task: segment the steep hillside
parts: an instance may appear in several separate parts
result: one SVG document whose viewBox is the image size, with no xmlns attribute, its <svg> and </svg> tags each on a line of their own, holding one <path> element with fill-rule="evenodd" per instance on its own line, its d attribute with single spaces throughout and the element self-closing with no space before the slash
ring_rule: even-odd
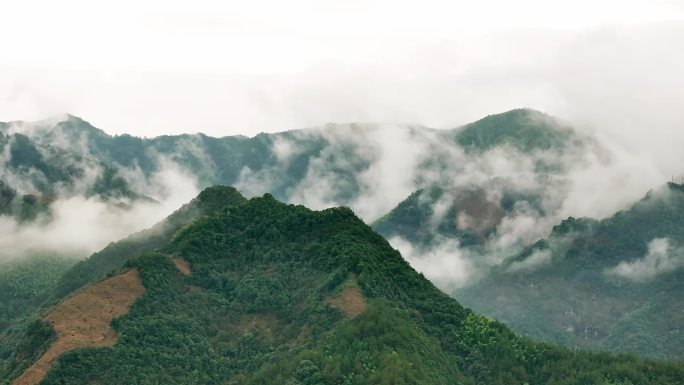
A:
<svg viewBox="0 0 684 385">
<path fill-rule="evenodd" d="M 244 202 L 246 200 L 234 188 L 219 186 L 214 186 L 204 190 L 193 200 L 150 229 L 144 230 L 117 242 L 113 242 L 102 250 L 79 262 L 64 274 L 54 289 L 52 299 L 59 299 L 76 289 L 86 284 L 104 276 L 108 273 L 123 266 L 126 261 L 140 254 L 154 250 L 166 244 L 179 229 L 198 218 Z"/>
<path fill-rule="evenodd" d="M 678 384 L 684 376 L 682 365 L 644 361 L 628 356 L 571 351 L 517 337 L 501 324 L 477 315 L 455 302 L 414 271 L 390 245 L 346 208 L 337 208 L 316 212 L 304 207 L 282 204 L 268 194 L 203 217 L 182 229 L 158 250 L 128 261 L 123 270 L 137 268 L 146 291 L 125 316 L 112 321 L 119 340 L 113 347 L 78 349 L 61 355 L 41 384 L 258 384 L 368 384 L 372 383 L 439 384 Z M 186 262 L 179 271 L 178 258 Z"/>
<path fill-rule="evenodd" d="M 0 339 L 6 329 L 17 322 L 19 318 L 29 315 L 41 306 L 53 293 L 60 279 L 67 270 L 77 262 L 72 259 L 51 255 L 49 256 L 36 256 L 7 262 L 0 264 Z"/>
<path fill-rule="evenodd" d="M 47 349 L 47 345 L 54 334 L 45 324 L 35 319 L 35 312 L 47 304 L 55 304 L 79 288 L 104 278 L 109 273 L 122 267 L 126 262 L 142 253 L 154 250 L 166 244 L 179 229 L 196 219 L 219 211 L 230 206 L 240 204 L 246 200 L 233 187 L 215 186 L 206 189 L 193 200 L 153 227 L 113 243 L 86 259 L 77 263 L 72 259 L 61 259 L 54 256 L 33 257 L 14 261 L 0 266 L 0 288 L 7 290 L 0 292 L 0 309 L 7 311 L 0 318 L 0 361 L 5 361 L 5 367 L 0 366 L 0 373 L 17 375 L 27 368 L 29 363 L 37 359 Z"/>
<path fill-rule="evenodd" d="M 137 270 L 132 269 L 122 274 L 107 279 L 81 291 L 59 303 L 44 318 L 54 330 L 54 338 L 49 347 L 32 366 L 28 368 L 12 383 L 16 385 L 34 385 L 41 381 L 59 356 L 67 352 L 81 348 L 91 347 L 114 346 L 117 336 L 110 324 L 112 320 L 126 314 L 133 302 L 141 296 L 144 289 Z"/>
<path fill-rule="evenodd" d="M 630 208 L 602 221 L 570 218 L 555 227 L 550 237 L 531 246 L 501 266 L 494 268 L 485 279 L 454 294 L 456 298 L 480 312 L 505 322 L 519 332 L 533 337 L 560 342 L 571 346 L 588 347 L 630 352 L 661 358 L 684 358 L 684 312 L 684 254 L 681 248 L 684 243 L 684 186 L 669 184 L 651 192 Z"/>
</svg>

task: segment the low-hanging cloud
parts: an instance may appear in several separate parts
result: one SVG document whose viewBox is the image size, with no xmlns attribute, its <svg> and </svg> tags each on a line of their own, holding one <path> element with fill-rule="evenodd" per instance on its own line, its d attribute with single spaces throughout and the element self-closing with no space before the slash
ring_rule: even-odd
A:
<svg viewBox="0 0 684 385">
<path fill-rule="evenodd" d="M 605 271 L 605 274 L 619 277 L 636 282 L 643 282 L 648 281 L 662 274 L 684 267 L 684 251 L 678 247 L 671 245 L 671 241 L 667 238 L 656 238 L 649 243 L 647 254 L 642 258 L 631 261 L 623 261 L 616 266 Z"/>
<path fill-rule="evenodd" d="M 431 205 L 432 215 L 424 231 L 435 233 L 443 220 L 455 220 L 459 228 L 469 228 L 487 239 L 479 251 L 465 250 L 452 239 L 436 238 L 429 247 L 414 244 L 409 248 L 406 240 L 399 238 L 389 239 L 393 245 L 407 254 L 412 263 L 424 270 L 432 263 L 441 264 L 442 258 L 452 257 L 455 263 L 439 273 L 441 286 L 458 286 L 488 267 L 500 263 L 534 242 L 548 236 L 553 226 L 569 216 L 588 216 L 599 219 L 610 215 L 636 201 L 650 188 L 661 183 L 658 177 L 642 178 L 641 173 L 654 176 L 653 163 L 641 157 L 631 158 L 629 153 L 589 131 L 580 130 L 561 148 L 524 152 L 510 146 L 499 146 L 483 152 L 466 152 L 444 131 L 404 125 L 356 124 L 352 125 L 333 125 L 289 133 L 288 137 L 279 136 L 274 139 L 271 150 L 278 162 L 256 170 L 244 167 L 236 186 L 249 196 L 273 191 L 281 182 L 291 161 L 307 153 L 307 148 L 303 143 L 313 138 L 322 139 L 325 143 L 321 151 L 309 154 L 305 176 L 286 189 L 284 199 L 316 209 L 341 205 L 349 206 L 367 222 L 372 222 L 393 208 L 411 193 L 420 189 L 438 186 L 447 191 L 435 202 L 426 201 L 428 193 L 418 196 L 423 203 Z M 445 218 L 457 197 L 469 191 L 479 197 L 477 202 L 464 201 L 460 204 L 476 204 L 477 208 L 460 207 L 457 218 Z M 509 192 L 537 197 L 538 201 L 533 205 L 527 201 L 518 201 L 504 212 L 500 207 L 502 198 Z M 512 267 L 521 269 L 537 267 L 551 260 L 543 253 Z M 617 184 L 627 186 L 619 192 L 605 196 L 601 191 L 610 191 Z M 540 117 L 552 128 L 564 129 L 546 118 Z M 453 284 L 446 284 L 449 276 L 453 277 Z M 640 187 L 644 182 L 652 185 Z"/>
<path fill-rule="evenodd" d="M 468 255 L 468 251 L 460 248 L 457 240 L 446 240 L 437 246 L 432 248 L 427 251 L 423 250 L 419 251 L 409 242 L 399 237 L 394 237 L 389 240 L 390 244 L 398 250 L 414 269 L 422 273 L 437 286 L 447 292 L 451 292 L 459 288 L 464 286 L 473 279 L 478 270 L 472 258 Z"/>
<path fill-rule="evenodd" d="M 533 271 L 538 268 L 542 266 L 551 262 L 552 254 L 550 250 L 536 250 L 530 255 L 524 259 L 520 261 L 516 261 L 510 264 L 507 270 L 510 272 L 520 272 L 522 271 L 526 272 Z"/>
<path fill-rule="evenodd" d="M 445 218 L 456 196 L 472 190 L 482 195 L 479 203 L 497 210 L 460 210 L 455 222 L 487 238 L 480 251 L 465 250 L 452 240 L 439 238 L 427 249 L 414 244 L 410 250 L 398 239 L 395 247 L 406 250 L 415 265 L 425 269 L 429 263 L 451 255 L 457 263 L 439 273 L 442 286 L 459 286 L 488 266 L 500 263 L 526 246 L 548 235 L 553 225 L 570 215 L 600 218 L 611 214 L 639 198 L 646 191 L 636 187 L 644 183 L 637 170 L 653 176 L 654 165 L 645 158 L 630 159 L 630 154 L 599 136 L 594 139 L 591 132 L 581 130 L 576 133 L 579 142 L 570 141 L 560 148 L 525 152 L 508 145 L 498 146 L 482 152 L 469 152 L 460 147 L 449 132 L 417 126 L 386 124 L 333 124 L 325 126 L 271 136 L 270 153 L 263 154 L 268 161 L 258 168 L 243 167 L 234 185 L 248 197 L 281 190 L 283 200 L 317 209 L 342 205 L 349 206 L 367 222 L 372 222 L 385 214 L 414 191 L 437 185 L 447 191 L 437 202 L 431 202 L 433 215 L 428 224 L 433 232 Z M 196 135 L 179 138 L 175 152 L 163 154 L 151 147 L 148 151 L 150 159 L 155 159 L 157 171 L 150 175 L 137 166 L 117 167 L 117 174 L 125 179 L 132 190 L 165 203 L 172 202 L 178 206 L 184 202 L 173 197 L 180 196 L 190 199 L 198 191 L 196 186 L 209 184 L 223 165 L 215 164 L 200 137 Z M 111 228 L 128 227 L 126 220 L 137 212 L 151 218 L 160 219 L 161 215 L 149 214 L 146 205 L 138 205 L 126 213 L 99 206 L 99 201 L 87 199 L 80 203 L 112 223 Z M 79 166 L 95 179 L 102 170 L 87 146 L 79 142 L 74 147 L 80 158 L 85 160 Z M 526 201 L 518 201 L 504 212 L 499 208 L 502 198 L 509 192 L 532 195 L 540 199 L 533 205 Z M 92 250 L 107 238 L 112 242 L 127 233 L 113 231 L 109 235 L 96 233 L 88 236 L 94 242 L 81 250 Z M 206 166 L 199 170 L 202 175 L 191 175 L 177 164 L 189 156 Z M 293 161 L 301 162 L 301 156 L 308 157 L 302 178 L 290 180 L 289 168 Z M 56 226 L 71 227 L 72 223 L 56 203 Z M 591 189 L 597 186 L 608 191 L 616 183 L 628 186 L 617 194 L 607 196 Z M 61 193 L 65 197 L 77 199 L 90 182 L 83 187 Z M 41 136 L 35 127 L 27 125 L 20 132 Z M 542 119 L 554 129 L 555 123 L 533 112 L 530 119 Z M 72 250 L 78 245 L 73 242 L 62 248 Z M 7 225 L 10 233 L 20 234 L 19 230 Z M 448 275 L 453 277 L 454 283 L 446 284 Z M 311 146 L 320 146 L 319 150 L 311 151 Z M 491 218 L 478 217 L 488 212 Z M 62 141 L 65 149 L 69 149 L 67 141 Z M 25 238 L 31 238 L 27 229 Z"/>
<path fill-rule="evenodd" d="M 341 204 L 352 206 L 364 219 L 372 221 L 414 188 L 449 174 L 449 169 L 423 169 L 415 176 L 416 152 L 448 153 L 449 166 L 462 164 L 458 151 L 433 141 L 405 139 L 405 123 L 417 123 L 438 128 L 450 127 L 513 108 L 526 106 L 564 117 L 580 128 L 590 129 L 610 151 L 612 161 L 596 158 L 570 170 L 565 182 L 546 192 L 562 196 L 548 201 L 563 203 L 557 217 L 578 216 L 605 217 L 629 204 L 674 174 L 680 174 L 684 156 L 679 149 L 683 122 L 677 103 L 684 98 L 684 55 L 672 48 L 684 35 L 681 23 L 656 22 L 640 24 L 595 24 L 579 29 L 547 29 L 538 30 L 497 28 L 485 34 L 443 34 L 429 28 L 430 38 L 405 44 L 404 39 L 389 38 L 395 44 L 383 45 L 388 38 L 366 40 L 373 49 L 345 51 L 350 57 L 333 57 L 289 70 L 211 72 L 131 70 L 124 68 L 102 72 L 92 69 L 76 71 L 18 67 L 0 63 L 0 89 L 12 91 L 0 98 L 7 111 L 20 111 L 2 119 L 41 117 L 65 109 L 93 120 L 108 131 L 147 135 L 175 132 L 200 131 L 216 135 L 247 134 L 321 125 L 326 122 L 373 121 L 382 125 L 376 141 L 353 155 L 366 160 L 378 156 L 359 181 L 367 193 L 352 201 L 333 197 L 341 182 L 323 163 L 332 161 L 323 154 L 313 161 L 307 179 L 288 194 L 292 201 L 318 208 Z M 459 180 L 483 180 L 506 173 L 519 184 L 536 182 L 533 173 L 521 172 L 516 163 L 520 158 L 501 152 L 488 153 L 481 163 L 473 162 L 448 176 L 463 186 Z M 273 191 L 279 170 L 253 170 L 246 167 L 236 185 L 248 195 Z M 285 164 L 300 150 L 286 140 L 277 142 L 273 152 Z M 85 88 L 72 88 L 71 84 L 90 84 L 99 91 L 95 96 Z M 422 178 L 425 183 L 413 183 L 413 178 Z M 40 95 L 33 103 L 29 95 Z"/>
<path fill-rule="evenodd" d="M 345 124 L 274 140 L 272 151 L 279 164 L 259 169 L 244 167 L 234 185 L 248 197 L 279 189 L 288 164 L 305 151 L 295 137 L 319 135 L 329 144 L 310 159 L 303 178 L 285 187 L 282 198 L 314 208 L 347 205 L 369 223 L 379 218 L 415 190 L 436 184 L 451 190 L 482 188 L 488 202 L 497 203 L 506 190 L 541 195 L 539 207 L 519 203 L 505 214 L 485 244 L 483 259 L 447 239 L 424 251 L 399 239 L 391 240 L 415 264 L 437 278 L 442 286 L 459 285 L 482 268 L 478 261 L 496 265 L 529 244 L 548 235 L 552 227 L 567 216 L 604 218 L 631 204 L 675 174 L 683 174 L 684 115 L 679 112 L 684 95 L 684 51 L 675 49 L 684 38 L 681 7 L 674 1 L 575 1 L 552 5 L 536 0 L 517 4 L 500 1 L 477 5 L 457 2 L 401 3 L 327 3 L 320 8 L 278 6 L 277 19 L 264 20 L 263 5 L 244 5 L 249 9 L 195 7 L 168 20 L 129 20 L 131 28 L 119 32 L 109 21 L 129 18 L 123 6 L 103 12 L 92 8 L 93 18 L 64 23 L 78 15 L 60 4 L 41 16 L 20 2 L 11 3 L 24 10 L 0 26 L 10 31 L 21 30 L 22 15 L 30 15 L 35 27 L 8 43 L 0 55 L 0 120 L 31 120 L 68 112 L 83 116 L 109 132 L 148 136 L 199 131 L 218 136 L 321 126 L 328 122 L 377 122 L 373 130 L 353 130 Z M 44 227 L 23 227 L 3 218 L 0 245 L 24 250 L 42 231 L 56 248 L 64 237 L 63 249 L 89 251 L 106 241 L 105 227 L 111 229 L 109 241 L 140 227 L 145 220 L 163 216 L 152 208 L 177 206 L 214 178 L 221 165 L 211 163 L 198 137 L 188 137 L 182 147 L 204 163 L 203 175 L 187 175 L 173 158 L 162 160 L 152 179 L 136 166 L 116 170 L 136 192 L 160 200 L 161 206 L 140 202 L 127 212 L 81 195 L 101 172 L 95 162 L 87 163 L 79 183 L 57 189 L 60 199 L 54 204 L 55 222 Z M 478 155 L 468 154 L 433 130 L 414 135 L 407 123 L 445 129 L 517 107 L 530 107 L 564 118 L 596 139 L 597 147 L 523 155 L 508 148 L 497 148 Z M 103 233 L 83 234 L 94 241 L 87 246 L 57 228 L 78 229 L 79 221 L 70 217 L 76 206 L 84 207 L 84 218 L 92 218 L 89 230 L 102 228 Z M 37 190 L 32 181 L 41 179 L 32 169 L 18 174 L 0 165 L 0 177 L 25 194 Z M 625 274 L 641 269 L 650 273 L 677 261 L 656 252 L 641 260 L 619 265 Z M 448 195 L 433 205 L 432 231 L 444 219 L 454 199 Z M 563 172 L 540 176 L 534 165 L 540 162 L 561 164 Z M 53 141 L 55 147 L 81 147 L 79 153 L 89 160 L 83 141 Z M 113 38 L 106 26 L 129 44 L 98 44 Z M 169 33 L 149 37 L 150 25 Z M 66 55 L 61 40 L 74 42 Z M 7 147 L 0 152 L 0 163 L 8 159 Z M 215 45 L 231 45 L 231 50 L 214 50 Z M 81 33 L 83 22 L 89 23 L 89 34 Z M 47 26 L 53 33 L 43 34 L 39 26 Z M 158 50 L 145 49 L 153 39 Z M 388 8 L 397 17 L 383 18 Z M 445 268 L 431 271 L 429 262 Z M 109 12 L 123 12 L 114 19 Z"/>
<path fill-rule="evenodd" d="M 247 196 L 252 196 L 275 191 L 283 181 L 291 161 L 298 156 L 305 155 L 310 149 L 304 143 L 321 140 L 325 143 L 320 152 L 309 153 L 306 171 L 301 179 L 296 181 L 286 189 L 284 198 L 293 203 L 303 204 L 314 209 L 343 205 L 350 207 L 366 221 L 371 222 L 387 212 L 416 189 L 416 177 L 418 163 L 429 150 L 424 133 L 403 125 L 361 124 L 333 124 L 322 127 L 291 132 L 289 137 L 278 136 L 273 139 L 271 151 L 278 161 L 274 164 L 255 170 L 247 166 L 242 169 L 235 186 Z"/>
<path fill-rule="evenodd" d="M 108 244 L 140 230 L 150 227 L 196 196 L 198 192 L 198 186 L 196 178 L 175 163 L 167 159 L 160 158 L 158 171 L 151 175 L 144 185 L 134 186 L 145 191 L 154 201 L 143 200 L 131 201 L 126 203 L 105 201 L 95 196 L 74 195 L 59 197 L 51 204 L 49 218 L 40 218 L 30 223 L 20 223 L 10 216 L 0 216 L 0 262 L 33 254 L 52 254 L 79 259 L 99 250 Z"/>
</svg>

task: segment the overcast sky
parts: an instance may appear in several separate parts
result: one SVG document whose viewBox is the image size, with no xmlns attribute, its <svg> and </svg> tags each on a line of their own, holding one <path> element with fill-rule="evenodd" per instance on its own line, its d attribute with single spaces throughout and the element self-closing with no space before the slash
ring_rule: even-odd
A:
<svg viewBox="0 0 684 385">
<path fill-rule="evenodd" d="M 145 136 L 200 131 L 216 136 L 286 130 L 332 122 L 369 121 L 389 123 L 416 123 L 437 127 L 451 127 L 491 114 L 522 106 L 539 109 L 599 130 L 633 146 L 680 146 L 671 136 L 684 137 L 684 2 L 676 0 L 571 0 L 399 1 L 395 0 L 185 1 L 115 1 L 102 5 L 92 1 L 21 1 L 0 2 L 0 121 L 40 119 L 67 112 L 78 115 L 110 133 L 128 133 Z"/>
</svg>

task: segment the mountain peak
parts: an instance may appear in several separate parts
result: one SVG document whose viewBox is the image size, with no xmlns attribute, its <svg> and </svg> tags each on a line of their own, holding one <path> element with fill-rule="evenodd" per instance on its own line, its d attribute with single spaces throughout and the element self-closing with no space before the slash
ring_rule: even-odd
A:
<svg viewBox="0 0 684 385">
<path fill-rule="evenodd" d="M 569 126 L 551 116 L 536 110 L 525 108 L 511 110 L 500 114 L 491 115 L 474 122 L 453 130 L 457 142 L 468 151 L 485 151 L 501 145 L 507 145 L 523 152 L 530 152 L 536 150 L 543 150 L 560 149 L 577 140 L 575 131 Z"/>
<path fill-rule="evenodd" d="M 77 116 L 69 114 L 66 114 L 64 119 L 58 122 L 55 126 L 61 128 L 64 132 L 66 134 L 70 136 L 79 135 L 84 132 L 94 137 L 107 137 L 111 136 L 104 131 L 94 126 L 87 121 Z"/>
<path fill-rule="evenodd" d="M 245 202 L 247 199 L 241 195 L 239 191 L 233 187 L 221 185 L 216 185 L 205 188 L 197 197 L 196 200 L 198 206 L 205 212 L 214 212 L 223 207 L 237 205 Z"/>
<path fill-rule="evenodd" d="M 102 250 L 93 254 L 86 259 L 78 263 L 66 273 L 54 291 L 54 299 L 60 298 L 72 292 L 82 285 L 100 278 L 112 271 L 119 269 L 129 260 L 140 254 L 152 251 L 168 243 L 177 231 L 199 218 L 217 213 L 226 208 L 240 205 L 248 201 L 235 188 L 221 185 L 215 185 L 206 188 L 195 198 L 152 227 L 110 244 Z M 132 249 L 138 254 L 130 254 Z"/>
<path fill-rule="evenodd" d="M 267 195 L 244 201 L 234 189 L 216 185 L 202 192 L 196 201 L 211 202 L 235 199 L 243 203 L 198 217 L 165 231 L 155 244 L 124 244 L 120 251 L 131 258 L 122 269 L 137 269 L 145 292 L 131 307 L 126 315 L 111 322 L 118 342 L 108 349 L 87 348 L 64 352 L 48 372 L 43 384 L 133 383 L 358 384 L 383 383 L 446 384 L 551 383 L 562 372 L 567 383 L 579 383 L 585 378 L 610 379 L 642 384 L 674 384 L 683 374 L 679 367 L 621 357 L 575 352 L 515 336 L 506 326 L 475 314 L 439 290 L 414 269 L 388 243 L 345 207 L 314 211 L 298 205 L 284 204 Z M 11 373 L 18 373 L 41 355 L 45 345 L 38 343 L 38 352 L 20 356 L 7 365 Z M 24 346 L 31 346 L 33 335 L 29 329 Z M 640 373 L 655 373 L 645 381 Z M 183 261 L 183 271 L 178 270 L 178 259 Z M 628 364 L 632 372 L 620 371 Z"/>
</svg>

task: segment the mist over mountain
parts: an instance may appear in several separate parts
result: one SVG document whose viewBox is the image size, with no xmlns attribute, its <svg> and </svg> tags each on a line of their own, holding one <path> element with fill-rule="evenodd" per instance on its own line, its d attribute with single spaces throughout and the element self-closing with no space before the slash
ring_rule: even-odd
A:
<svg viewBox="0 0 684 385">
<path fill-rule="evenodd" d="M 106 134 L 72 117 L 64 121 L 49 120 L 32 124 L 17 122 L 3 124 L 0 129 L 0 225 L 3 235 L 0 239 L 0 260 L 38 253 L 58 253 L 80 259 L 115 239 L 152 224 L 195 194 L 197 190 L 193 177 L 174 165 L 169 165 L 145 178 L 147 185 L 140 184 L 139 180 L 121 174 L 121 166 L 102 157 L 95 156 L 84 138 Z"/>
<path fill-rule="evenodd" d="M 417 267 L 444 288 L 460 287 L 489 266 L 549 233 L 553 225 L 570 215 L 602 218 L 622 208 L 646 192 L 648 180 L 634 177 L 634 169 L 617 150 L 553 117 L 525 108 L 490 116 L 452 130 L 438 130 L 417 126 L 391 126 L 376 124 L 336 124 L 275 134 L 214 138 L 202 134 L 140 138 L 128 135 L 110 136 L 79 118 L 71 116 L 31 123 L 22 122 L 4 123 L 7 160 L 20 166 L 5 169 L 5 200 L 18 221 L 0 220 L 11 237 L 1 238 L 6 250 L 25 253 L 33 238 L 40 235 L 42 246 L 83 257 L 108 243 L 152 224 L 193 196 L 199 189 L 216 183 L 231 185 L 249 197 L 271 192 L 278 199 L 318 209 L 342 205 L 350 207 L 368 222 L 378 220 L 375 227 Z M 628 185 L 609 199 L 591 193 L 594 189 L 611 187 L 614 180 Z M 78 226 L 92 234 L 74 239 L 60 230 Z M 43 218 L 41 226 L 18 226 L 22 215 Z M 18 158 L 10 156 L 17 136 L 26 147 Z M 402 217 L 401 210 L 418 203 L 422 214 Z M 47 191 L 45 182 L 55 173 L 64 179 Z"/>
<path fill-rule="evenodd" d="M 528 297 L 538 294 L 537 279 L 550 287 L 567 287 L 588 268 L 579 265 L 568 268 L 574 278 L 553 274 L 532 280 L 531 286 L 518 290 L 522 277 L 555 265 L 560 251 L 539 247 L 539 239 L 555 239 L 558 228 L 573 222 L 568 217 L 591 217 L 580 224 L 608 218 L 640 199 L 659 173 L 638 173 L 653 168 L 647 161 L 638 164 L 613 144 L 551 116 L 529 109 L 516 109 L 445 131 L 414 125 L 336 124 L 279 133 L 213 138 L 202 134 L 140 138 L 128 135 L 112 136 L 71 115 L 38 122 L 14 122 L 0 124 L 3 166 L 0 181 L 0 261 L 13 259 L 16 272 L 45 255 L 59 255 L 65 262 L 45 272 L 47 278 L 34 282 L 41 288 L 38 294 L 17 294 L 32 304 L 24 309 L 9 296 L 0 300 L 7 310 L 5 329 L 46 302 L 55 301 L 116 269 L 134 255 L 160 248 L 183 226 L 208 213 L 201 208 L 202 196 L 152 229 L 137 233 L 165 218 L 207 185 L 230 184 L 249 197 L 268 193 L 282 201 L 319 209 L 346 205 L 397 248 L 413 268 L 469 306 L 510 324 L 518 331 L 539 338 L 577 346 L 635 352 L 656 357 L 679 357 L 681 342 L 662 333 L 648 333 L 628 339 L 623 336 L 645 328 L 663 308 L 676 308 L 679 287 L 666 277 L 681 271 L 678 237 L 671 234 L 679 224 L 654 220 L 653 227 L 663 230 L 630 246 L 639 253 L 620 254 L 623 249 L 600 252 L 613 257 L 613 264 L 592 270 L 591 286 L 576 291 L 548 294 L 533 311 Z M 599 320 L 591 317 L 629 292 L 635 292 L 612 316 Z M 599 296 L 592 308 L 583 302 L 568 304 L 556 297 Z M 569 311 L 576 320 L 547 320 L 536 313 L 541 309 L 551 316 Z M 646 286 L 662 288 L 649 313 L 645 298 L 657 291 Z M 618 280 L 626 289 L 604 290 L 605 280 Z M 586 232 L 577 238 L 588 243 L 593 233 Z M 0 275 L 0 286 L 11 282 Z M 674 314 L 668 325 L 678 324 Z M 674 334 L 679 327 L 666 326 Z M 632 221 L 639 224 L 642 212 Z M 498 290 L 513 297 L 500 297 Z"/>
<path fill-rule="evenodd" d="M 536 338 L 561 342 L 571 346 L 598 348 L 636 353 L 661 358 L 684 358 L 684 341 L 681 330 L 684 320 L 681 309 L 684 302 L 684 255 L 681 248 L 684 241 L 681 229 L 684 224 L 684 186 L 669 183 L 652 191 L 629 208 L 601 221 L 587 218 L 568 218 L 556 226 L 548 238 L 538 241 L 490 271 L 485 278 L 475 284 L 456 291 L 453 296 L 477 311 L 505 322 L 517 331 Z"/>
<path fill-rule="evenodd" d="M 0 2 L 2 45 L 0 51 L 0 385 L 661 385 L 684 385 L 684 113 L 684 49 L 684 2 L 673 0 L 564 0 L 278 1 L 224 2 L 215 0 L 94 2 L 25 0 Z"/>
<path fill-rule="evenodd" d="M 684 374 L 681 364 L 650 361 L 628 356 L 570 350 L 516 336 L 506 326 L 473 313 L 442 292 L 415 270 L 381 237 L 346 208 L 332 208 L 321 211 L 280 203 L 270 195 L 244 200 L 234 189 L 216 186 L 204 192 L 186 207 L 205 207 L 205 214 L 174 233 L 173 238 L 161 240 L 153 251 L 132 252 L 123 265 L 104 280 L 96 278 L 69 297 L 46 306 L 40 319 L 15 327 L 0 343 L 0 379 L 11 384 L 171 383 L 198 384 L 238 383 L 253 384 L 364 384 L 368 383 L 447 384 L 518 383 L 541 384 L 677 384 Z M 94 256 L 89 260 L 99 264 L 105 260 Z M 68 312 L 82 308 L 82 315 Z"/>
<path fill-rule="evenodd" d="M 149 226 L 192 197 L 201 188 L 217 183 L 232 185 L 248 196 L 271 193 L 279 199 L 319 209 L 339 205 L 348 206 L 368 222 L 378 219 L 415 191 L 426 188 L 463 189 L 481 188 L 488 191 L 488 200 L 496 201 L 502 194 L 535 194 L 544 198 L 540 205 L 545 217 L 557 213 L 558 218 L 587 211 L 577 205 L 583 179 L 572 173 L 585 173 L 590 169 L 616 171 L 615 154 L 604 148 L 588 135 L 582 134 L 553 118 L 536 111 L 522 109 L 488 117 L 472 124 L 450 130 L 437 130 L 416 126 L 390 126 L 374 124 L 332 124 L 322 127 L 246 137 L 211 138 L 203 134 L 141 138 L 126 135 L 110 136 L 81 119 L 71 116 L 32 123 L 16 122 L 2 124 L 5 161 L 1 199 L 5 213 L 15 217 L 15 221 L 3 220 L 3 226 L 25 245 L 37 231 L 22 230 L 16 223 L 29 219 L 43 224 L 42 233 L 58 233 L 58 229 L 75 224 L 69 214 L 77 204 L 90 206 L 82 213 L 90 213 L 112 231 L 112 235 L 93 233 L 89 245 L 70 245 L 81 257 L 126 234 L 118 229 L 143 229 L 134 222 Z M 521 216 L 520 212 L 540 210 L 521 208 L 503 220 L 512 227 L 532 214 Z M 616 211 L 630 196 L 610 201 Z M 542 234 L 551 228 L 551 222 L 533 230 Z M 48 222 L 58 223 L 65 222 L 47 229 Z M 598 205 L 607 216 L 606 204 Z M 20 144 L 27 148 L 12 153 Z"/>
</svg>

